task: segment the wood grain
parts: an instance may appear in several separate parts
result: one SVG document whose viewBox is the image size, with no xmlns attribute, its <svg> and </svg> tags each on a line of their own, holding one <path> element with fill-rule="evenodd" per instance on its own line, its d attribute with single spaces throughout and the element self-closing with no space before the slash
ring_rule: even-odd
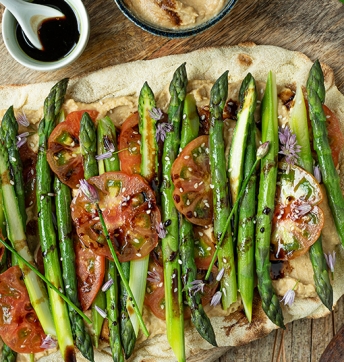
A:
<svg viewBox="0 0 344 362">
<path fill-rule="evenodd" d="M 239 0 L 233 10 L 217 25 L 201 34 L 191 38 L 174 40 L 151 35 L 138 28 L 122 15 L 114 2 L 102 0 L 84 0 L 91 21 L 91 33 L 88 45 L 82 56 L 73 64 L 61 70 L 50 72 L 40 72 L 28 70 L 15 62 L 8 53 L 1 37 L 0 42 L 0 84 L 12 84 L 33 83 L 76 76 L 109 66 L 139 59 L 150 59 L 171 54 L 183 53 L 205 47 L 232 45 L 246 41 L 252 41 L 258 44 L 271 44 L 303 52 L 313 60 L 317 58 L 331 66 L 334 71 L 337 85 L 344 94 L 344 73 L 343 60 L 344 38 L 344 6 L 337 0 L 304 0 L 300 1 L 288 0 Z M 207 361 L 226 362 L 282 362 L 303 361 L 318 362 L 322 353 L 334 335 L 341 327 L 344 321 L 344 303 L 342 298 L 332 314 L 325 318 L 317 320 L 302 320 L 291 323 L 283 334 L 279 329 L 262 339 L 241 347 L 232 348 L 219 359 L 217 353 L 224 353 L 226 350 L 219 350 L 206 356 Z M 0 5 L 0 17 L 3 9 Z"/>
</svg>

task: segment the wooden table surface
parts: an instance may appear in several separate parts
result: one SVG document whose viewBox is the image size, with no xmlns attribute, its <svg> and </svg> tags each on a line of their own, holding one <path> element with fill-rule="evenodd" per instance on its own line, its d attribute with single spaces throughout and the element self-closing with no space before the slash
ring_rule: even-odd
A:
<svg viewBox="0 0 344 362">
<path fill-rule="evenodd" d="M 122 15 L 112 0 L 83 0 L 89 13 L 91 24 L 91 34 L 87 48 L 77 62 L 62 70 L 51 72 L 43 72 L 31 71 L 16 63 L 7 52 L 1 36 L 0 41 L 0 84 L 18 84 L 60 79 L 67 76 L 72 77 L 104 67 L 138 59 L 150 59 L 171 54 L 182 53 L 203 47 L 214 46 L 232 45 L 245 41 L 252 41 L 258 44 L 271 44 L 303 52 L 313 60 L 317 58 L 327 63 L 334 69 L 337 86 L 344 93 L 344 69 L 342 65 L 344 44 L 344 5 L 337 0 L 283 0 L 239 0 L 233 11 L 214 27 L 199 35 L 192 38 L 172 40 L 151 35 L 138 28 Z M 317 320 L 304 320 L 296 321 L 288 325 L 283 337 L 281 331 L 277 331 L 262 339 L 242 347 L 232 348 L 219 358 L 214 353 L 208 360 L 219 362 L 248 362 L 307 361 L 318 362 L 322 353 L 333 336 L 344 322 L 344 303 L 341 299 L 331 316 Z"/>
</svg>

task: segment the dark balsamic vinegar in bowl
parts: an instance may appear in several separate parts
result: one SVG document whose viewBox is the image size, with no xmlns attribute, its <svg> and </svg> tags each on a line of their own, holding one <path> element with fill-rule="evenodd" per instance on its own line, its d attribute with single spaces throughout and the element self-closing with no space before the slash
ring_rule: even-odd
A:
<svg viewBox="0 0 344 362">
<path fill-rule="evenodd" d="M 36 60 L 47 62 L 53 62 L 63 58 L 71 52 L 78 42 L 80 36 L 79 29 L 79 25 L 75 14 L 69 4 L 63 0 L 35 0 L 34 3 L 40 4 L 52 7 L 57 9 L 63 13 L 66 16 L 62 18 L 54 18 L 43 21 L 38 31 L 38 35 L 43 47 L 43 51 L 34 47 L 27 38 L 19 25 L 17 25 L 16 31 L 16 35 L 19 45 L 27 55 Z"/>
</svg>

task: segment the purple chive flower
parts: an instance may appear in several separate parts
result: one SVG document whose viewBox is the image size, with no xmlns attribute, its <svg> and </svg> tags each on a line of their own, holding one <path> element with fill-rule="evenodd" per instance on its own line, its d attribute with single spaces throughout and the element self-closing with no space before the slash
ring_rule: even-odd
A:
<svg viewBox="0 0 344 362">
<path fill-rule="evenodd" d="M 19 148 L 24 145 L 27 141 L 27 137 L 31 134 L 29 132 L 25 132 L 21 134 L 16 137 L 17 138 L 17 142 L 16 144 L 18 148 Z"/>
<path fill-rule="evenodd" d="M 223 268 L 221 268 L 221 269 L 216 277 L 217 282 L 218 281 L 222 281 L 221 280 L 224 274 L 225 269 Z"/>
<path fill-rule="evenodd" d="M 40 347 L 44 349 L 49 349 L 56 348 L 57 346 L 57 341 L 51 337 L 52 336 L 48 334 L 42 342 L 42 343 Z"/>
<path fill-rule="evenodd" d="M 112 153 L 115 152 L 115 147 L 111 140 L 110 141 L 108 137 L 105 137 L 104 140 L 104 146 L 106 150 L 112 152 Z"/>
<path fill-rule="evenodd" d="M 107 159 L 111 157 L 112 157 L 112 152 L 108 151 L 102 154 L 98 155 L 95 156 L 96 160 L 102 160 Z"/>
<path fill-rule="evenodd" d="M 326 261 L 326 262 L 332 273 L 334 272 L 334 268 L 336 259 L 336 253 L 334 250 L 332 254 L 330 253 L 326 254 L 325 252 L 324 254 Z"/>
<path fill-rule="evenodd" d="M 322 181 L 321 171 L 318 165 L 316 166 L 315 166 L 313 171 L 314 175 L 314 176 L 318 182 L 319 183 L 323 182 Z"/>
<path fill-rule="evenodd" d="M 191 291 L 195 294 L 200 291 L 202 293 L 204 292 L 204 288 L 205 284 L 202 280 L 195 280 L 190 283 L 192 286 L 188 289 Z"/>
<path fill-rule="evenodd" d="M 281 146 L 281 151 L 278 153 L 285 156 L 285 160 L 288 165 L 287 172 L 289 172 L 290 166 L 294 165 L 298 158 L 299 158 L 298 154 L 301 150 L 301 146 L 297 144 L 296 136 L 295 134 L 291 132 L 290 128 L 287 126 L 283 128 L 279 126 L 279 139 Z"/>
<path fill-rule="evenodd" d="M 106 318 L 107 316 L 107 315 L 106 311 L 105 311 L 96 305 L 95 306 L 95 310 L 99 313 L 102 318 Z"/>
<path fill-rule="evenodd" d="M 210 306 L 215 306 L 219 304 L 221 300 L 222 294 L 222 292 L 221 291 L 217 291 L 213 296 L 210 303 Z"/>
<path fill-rule="evenodd" d="M 18 114 L 16 120 L 17 118 L 17 122 L 21 125 L 25 127 L 27 127 L 31 124 L 30 123 L 25 113 L 23 112 Z"/>
<path fill-rule="evenodd" d="M 159 108 L 151 108 L 153 109 L 149 111 L 149 113 L 151 118 L 157 121 L 161 120 L 163 117 L 163 113 L 161 109 Z"/>
<path fill-rule="evenodd" d="M 82 192 L 88 199 L 91 203 L 95 203 L 99 202 L 99 197 L 96 188 L 87 182 L 87 181 L 83 179 L 79 181 L 80 183 L 80 189 Z"/>
<path fill-rule="evenodd" d="M 291 218 L 294 220 L 296 220 L 304 216 L 309 213 L 312 209 L 312 206 L 307 202 L 302 201 L 300 202 L 293 202 L 291 205 Z"/>
<path fill-rule="evenodd" d="M 159 284 L 161 281 L 160 275 L 158 273 L 154 268 L 153 271 L 148 271 L 148 275 L 147 280 L 148 281 L 154 284 Z"/>
<path fill-rule="evenodd" d="M 281 300 L 281 302 L 284 302 L 284 305 L 288 305 L 289 307 L 293 304 L 295 297 L 295 291 L 292 289 L 291 289 L 287 291 Z"/>
<path fill-rule="evenodd" d="M 158 143 L 160 139 L 163 143 L 166 137 L 166 134 L 167 132 L 171 132 L 173 128 L 173 125 L 169 123 L 159 123 L 158 125 L 157 123 L 156 134 L 156 138 Z"/>
<path fill-rule="evenodd" d="M 160 239 L 161 239 L 165 238 L 167 234 L 167 230 L 164 227 L 164 225 L 161 221 L 156 228 L 156 230 Z"/>
<path fill-rule="evenodd" d="M 102 160 L 107 159 L 111 157 L 112 157 L 113 153 L 115 152 L 115 148 L 114 144 L 110 141 L 108 137 L 106 136 L 103 141 L 104 143 L 104 147 L 107 151 L 105 153 L 98 155 L 95 156 L 96 160 Z"/>
<path fill-rule="evenodd" d="M 262 144 L 261 144 L 257 150 L 256 157 L 258 159 L 262 159 L 268 153 L 270 146 L 270 141 L 267 141 Z"/>
<path fill-rule="evenodd" d="M 106 292 L 114 283 L 113 279 L 111 278 L 101 287 L 103 288 L 101 288 L 103 292 Z"/>
</svg>

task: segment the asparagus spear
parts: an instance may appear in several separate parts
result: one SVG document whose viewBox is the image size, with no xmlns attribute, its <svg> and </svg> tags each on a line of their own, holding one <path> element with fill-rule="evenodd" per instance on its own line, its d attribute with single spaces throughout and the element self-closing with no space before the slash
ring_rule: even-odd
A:
<svg viewBox="0 0 344 362">
<path fill-rule="evenodd" d="M 2 120 L 1 126 L 4 132 L 4 142 L 8 152 L 11 171 L 13 175 L 15 191 L 17 196 L 18 202 L 19 207 L 24 229 L 26 229 L 26 220 L 27 218 L 25 204 L 25 197 L 23 175 L 23 168 L 19 152 L 17 145 L 18 124 L 14 115 L 13 106 L 11 106 L 6 112 Z"/>
<path fill-rule="evenodd" d="M 261 162 L 260 181 L 257 212 L 256 231 L 256 249 L 255 256 L 258 279 L 258 289 L 261 297 L 263 309 L 272 322 L 284 329 L 283 316 L 279 301 L 273 289 L 272 282 L 270 275 L 270 243 L 272 223 L 272 218 L 274 211 L 274 204 L 277 176 L 277 160 L 279 147 L 278 136 L 277 92 L 275 76 L 271 71 L 268 76 L 265 92 L 262 103 L 262 142 L 270 141 L 270 149 L 266 156 L 262 158 Z"/>
<path fill-rule="evenodd" d="M 145 82 L 140 92 L 138 104 L 139 118 L 139 132 L 141 135 L 141 174 L 148 182 L 157 193 L 158 181 L 158 147 L 156 139 L 156 120 L 152 117 L 150 113 L 155 106 L 155 101 L 153 93 L 147 82 Z M 142 311 L 146 287 L 146 281 L 148 269 L 149 255 L 145 257 L 137 260 L 130 261 L 130 277 L 129 284 L 133 292 L 139 308 Z M 139 325 L 137 317 L 135 313 L 131 313 L 130 316 L 133 327 L 137 336 L 139 329 Z"/>
<path fill-rule="evenodd" d="M 17 353 L 14 351 L 8 346 L 4 343 L 3 342 L 2 352 L 1 361 L 4 362 L 15 362 L 17 357 Z"/>
<path fill-rule="evenodd" d="M 75 268 L 75 258 L 74 245 L 72 237 L 72 231 L 71 212 L 70 207 L 72 199 L 71 195 L 71 191 L 68 186 L 64 184 L 55 175 L 54 184 L 54 191 L 56 196 L 55 200 L 57 224 L 57 227 L 59 239 L 59 247 L 62 263 L 62 276 L 66 289 L 66 294 L 71 301 L 80 308 L 81 306 L 78 299 L 77 288 L 77 280 Z M 90 336 L 87 331 L 82 317 L 77 313 L 75 309 L 68 306 L 73 336 L 75 338 L 76 346 L 84 356 L 86 358 L 91 361 L 94 361 L 94 356 L 93 348 Z"/>
<path fill-rule="evenodd" d="M 2 353 L 1 360 L 5 362 L 15 362 L 17 353 L 13 351 L 10 347 L 3 343 Z M 1 189 L 1 185 L 0 187 L 0 231 L 3 237 L 6 237 L 6 223 L 4 211 L 3 206 L 2 194 Z M 7 271 L 7 250 L 8 249 L 4 248 L 4 252 L 0 261 L 0 273 L 3 273 L 6 269 Z M 1 143 L 1 139 L 0 137 L 0 141 Z"/>
<path fill-rule="evenodd" d="M 46 156 L 47 144 L 48 138 L 56 124 L 56 120 L 59 115 L 68 83 L 68 79 L 63 79 L 52 88 L 44 103 L 44 118 L 40 123 L 38 131 L 39 139 L 39 148 L 36 169 L 37 176 L 36 193 L 38 217 L 38 225 L 45 272 L 46 278 L 58 289 L 63 290 L 63 283 L 56 240 L 56 235 L 52 218 L 52 200 L 49 195 L 52 191 L 52 176 Z M 56 292 L 49 288 L 48 290 L 52 312 L 56 328 L 57 337 L 61 353 L 64 359 L 75 358 L 73 337 L 66 303 L 60 297 Z"/>
<path fill-rule="evenodd" d="M 3 203 L 3 208 L 7 225 L 8 238 L 11 242 L 13 246 L 21 256 L 31 264 L 34 265 L 34 260 L 27 245 L 26 238 L 21 217 L 18 203 L 10 173 L 7 150 L 4 146 L 2 142 L 0 142 L 0 164 L 1 188 Z M 24 275 L 24 280 L 30 299 L 32 305 L 36 312 L 45 333 L 55 336 L 56 332 L 49 306 L 48 297 L 43 283 L 34 273 L 21 262 L 18 263 Z"/>
<path fill-rule="evenodd" d="M 227 231 L 224 228 L 230 212 L 225 157 L 224 151 L 223 128 L 223 118 L 222 116 L 225 103 L 227 99 L 228 91 L 228 70 L 219 77 L 219 78 L 212 87 L 210 97 L 210 117 L 209 146 L 211 173 L 211 178 L 213 186 L 214 222 L 214 231 L 215 239 L 219 244 L 223 232 L 227 233 L 218 252 L 218 263 L 220 269 L 224 268 L 224 274 L 221 280 L 222 302 L 223 309 L 227 309 L 231 304 L 237 300 L 237 287 L 233 245 L 231 227 L 229 223 Z"/>
<path fill-rule="evenodd" d="M 212 325 L 202 306 L 200 293 L 194 290 L 192 283 L 197 279 L 197 269 L 194 258 L 194 242 L 193 227 L 191 223 L 187 221 L 183 215 L 179 214 L 180 233 L 179 238 L 179 246 L 181 259 L 182 273 L 182 279 L 186 297 L 186 300 L 191 310 L 191 320 L 197 330 L 202 337 L 214 346 L 217 346 L 215 335 Z M 198 136 L 199 128 L 199 117 L 197 113 L 196 103 L 192 94 L 188 94 L 185 98 L 183 113 L 183 117 L 181 135 L 181 140 L 180 147 L 183 148 L 190 142 Z"/>
<path fill-rule="evenodd" d="M 124 357 L 120 340 L 120 335 L 118 319 L 118 285 L 116 269 L 114 263 L 110 261 L 107 262 L 106 281 L 107 283 L 110 279 L 113 283 L 106 291 L 106 305 L 109 322 L 110 346 L 114 362 L 115 361 L 124 361 Z M 80 143 L 83 160 L 84 173 L 85 179 L 98 175 L 98 170 L 96 158 L 97 146 L 96 138 L 97 139 L 96 129 L 94 123 L 86 111 L 82 117 L 80 127 Z"/>
<path fill-rule="evenodd" d="M 238 287 L 243 303 L 246 316 L 250 323 L 252 319 L 252 307 L 254 287 L 254 248 L 255 250 L 254 235 L 255 227 L 254 222 L 254 218 L 256 214 L 256 174 L 253 173 L 245 190 L 245 192 L 240 203 L 239 212 L 237 252 L 238 258 Z M 250 171 L 256 160 L 256 144 L 255 140 L 256 130 L 256 125 L 252 116 L 249 126 L 249 133 L 247 139 L 247 145 L 244 166 L 244 178 L 246 179 L 249 175 Z"/>
<path fill-rule="evenodd" d="M 119 361 L 129 357 L 132 353 L 135 345 L 136 337 L 128 314 L 127 307 L 128 294 L 121 280 L 118 286 L 117 273 L 114 262 L 109 261 L 107 272 L 107 282 L 111 279 L 113 283 L 106 293 L 107 305 L 110 327 L 110 341 L 113 346 L 112 351 L 114 358 Z M 111 119 L 107 117 L 98 121 L 98 153 L 104 153 L 105 149 L 105 143 L 108 144 L 113 151 L 117 151 L 116 135 L 116 131 Z M 118 171 L 120 168 L 119 157 L 116 154 L 104 160 L 105 167 L 102 170 L 100 167 L 100 173 L 112 171 Z M 127 280 L 129 280 L 129 272 L 130 262 L 121 263 L 123 272 Z"/>
<path fill-rule="evenodd" d="M 243 179 L 243 174 L 245 154 L 245 150 L 248 132 L 249 132 L 249 126 L 252 121 L 256 106 L 256 97 L 257 99 L 255 81 L 251 73 L 248 73 L 241 85 L 239 93 L 239 98 L 240 106 L 237 117 L 237 121 L 232 140 L 229 158 L 229 167 L 228 172 L 230 185 L 232 205 L 237 199 Z M 237 229 L 237 217 L 235 214 L 234 219 L 234 224 Z"/>
<path fill-rule="evenodd" d="M 326 122 L 326 117 L 323 110 L 322 105 L 325 99 L 325 94 L 324 79 L 321 67 L 318 59 L 311 68 L 307 82 L 307 90 L 309 109 L 313 132 L 314 148 L 317 154 L 323 182 L 327 193 L 329 204 L 339 237 L 344 246 L 344 197 L 340 185 L 340 179 L 332 159 L 331 152 L 327 135 Z"/>
<path fill-rule="evenodd" d="M 180 127 L 182 116 L 183 103 L 186 95 L 187 78 L 185 64 L 182 64 L 175 72 L 169 88 L 171 97 L 168 112 L 168 117 L 169 121 L 173 126 L 173 130 L 166 135 L 163 149 L 162 166 L 162 171 L 163 177 L 161 189 L 162 197 L 162 218 L 164 225 L 168 225 L 166 237 L 162 239 L 162 245 L 164 274 L 166 322 L 167 326 L 167 338 L 179 362 L 185 361 L 184 321 L 182 293 L 182 285 L 180 276 L 180 272 L 178 242 L 178 214 L 173 201 L 173 191 L 174 187 L 171 177 L 171 170 L 172 164 L 177 156 L 180 142 Z"/>
<path fill-rule="evenodd" d="M 313 161 L 309 138 L 307 114 L 306 107 L 301 87 L 299 86 L 297 89 L 295 97 L 294 104 L 291 115 L 290 127 L 296 136 L 297 142 L 301 147 L 298 164 L 302 167 L 309 173 L 313 173 Z M 330 281 L 326 261 L 323 250 L 321 235 L 318 240 L 310 247 L 309 254 L 314 273 L 314 279 L 316 291 L 324 305 L 332 312 L 333 300 L 333 290 Z"/>
</svg>

